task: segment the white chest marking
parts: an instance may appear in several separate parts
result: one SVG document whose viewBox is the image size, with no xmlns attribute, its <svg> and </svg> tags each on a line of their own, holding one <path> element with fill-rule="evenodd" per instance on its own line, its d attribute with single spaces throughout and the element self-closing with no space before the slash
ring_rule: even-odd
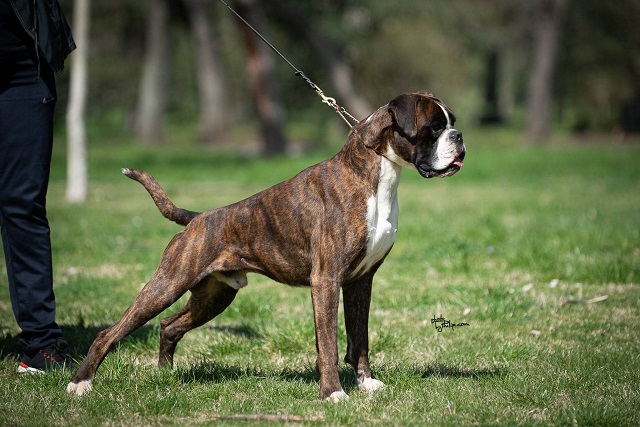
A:
<svg viewBox="0 0 640 427">
<path fill-rule="evenodd" d="M 377 191 L 367 200 L 367 226 L 368 232 L 366 254 L 363 259 L 352 273 L 350 277 L 356 277 L 368 271 L 385 256 L 394 244 L 398 225 L 398 206 L 397 191 L 402 167 L 381 155 L 380 176 Z"/>
</svg>

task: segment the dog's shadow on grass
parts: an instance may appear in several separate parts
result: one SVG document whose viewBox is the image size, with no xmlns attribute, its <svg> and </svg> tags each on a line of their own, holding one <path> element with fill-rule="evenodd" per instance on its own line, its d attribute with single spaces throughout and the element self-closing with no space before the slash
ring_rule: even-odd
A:
<svg viewBox="0 0 640 427">
<path fill-rule="evenodd" d="M 185 384 L 194 383 L 225 383 L 231 381 L 236 381 L 246 378 L 258 378 L 289 382 L 300 382 L 308 384 L 319 384 L 319 376 L 314 367 L 305 366 L 295 369 L 290 368 L 278 369 L 265 368 L 253 366 L 220 363 L 216 362 L 202 362 L 198 364 L 185 367 L 180 367 L 176 368 L 176 374 L 180 381 Z M 349 393 L 356 387 L 354 374 L 351 368 L 342 366 L 339 370 L 340 383 L 343 384 L 345 392 Z"/>
<path fill-rule="evenodd" d="M 249 364 L 238 363 L 240 364 L 228 363 L 223 360 L 215 361 L 205 360 L 185 366 L 178 366 L 174 368 L 179 379 L 185 383 L 195 382 L 200 383 L 221 383 L 238 380 L 244 378 L 266 378 L 293 382 L 298 381 L 306 383 L 318 383 L 319 375 L 316 371 L 315 366 L 301 365 L 297 368 L 287 367 L 283 368 L 261 367 Z M 254 339 L 263 336 L 260 332 L 248 325 L 231 326 L 225 325 L 211 325 L 206 328 L 248 339 Z M 339 375 L 341 383 L 346 384 L 355 383 L 355 378 L 353 372 L 347 365 L 339 369 Z M 348 392 L 348 386 L 344 388 Z"/>
<path fill-rule="evenodd" d="M 467 368 L 439 363 L 437 364 L 431 364 L 424 367 L 414 367 L 412 372 L 416 375 L 424 379 L 431 378 L 484 378 L 499 377 L 507 374 L 506 369 L 496 368 Z"/>
<path fill-rule="evenodd" d="M 259 367 L 249 365 L 229 364 L 223 362 L 203 361 L 197 364 L 177 368 L 176 373 L 181 382 L 186 384 L 194 382 L 199 383 L 222 383 L 239 380 L 243 378 L 265 378 L 286 381 L 300 381 L 306 383 L 319 383 L 319 377 L 314 367 L 308 367 L 276 369 Z M 409 369 L 412 374 L 423 379 L 442 377 L 462 379 L 467 378 L 481 379 L 486 378 L 499 377 L 508 374 L 504 369 L 496 368 L 465 368 L 440 364 L 435 364 L 424 367 L 416 367 Z M 347 366 L 342 366 L 339 370 L 340 381 L 347 393 L 357 387 L 353 370 Z M 382 377 L 394 372 L 395 368 L 390 369 L 383 367 L 374 371 L 374 377 L 378 376 Z"/>
<path fill-rule="evenodd" d="M 261 334 L 254 328 L 249 325 L 242 324 L 240 325 L 206 325 L 201 327 L 201 329 L 206 329 L 215 331 L 221 333 L 234 335 L 243 338 L 248 338 L 248 339 L 261 337 Z"/>
<path fill-rule="evenodd" d="M 291 381 L 301 381 L 310 383 L 318 381 L 318 376 L 313 368 L 303 367 L 299 369 L 283 368 L 285 369 L 273 369 L 260 367 L 249 365 L 243 365 L 209 361 L 204 361 L 186 366 L 175 367 L 178 378 L 185 383 L 193 382 L 204 383 L 212 382 L 219 383 L 238 380 L 242 378 L 270 378 L 281 379 Z"/>
</svg>

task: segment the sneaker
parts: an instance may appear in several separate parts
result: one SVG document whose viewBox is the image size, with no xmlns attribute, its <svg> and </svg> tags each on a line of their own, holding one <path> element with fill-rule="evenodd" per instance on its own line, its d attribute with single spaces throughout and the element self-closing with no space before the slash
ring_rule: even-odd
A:
<svg viewBox="0 0 640 427">
<path fill-rule="evenodd" d="M 24 354 L 18 368 L 18 373 L 31 373 L 42 374 L 51 369 L 59 368 L 68 369 L 71 365 L 69 357 L 64 352 L 68 346 L 67 342 L 63 338 L 59 338 L 56 342 L 40 350 L 31 357 L 26 354 Z"/>
</svg>

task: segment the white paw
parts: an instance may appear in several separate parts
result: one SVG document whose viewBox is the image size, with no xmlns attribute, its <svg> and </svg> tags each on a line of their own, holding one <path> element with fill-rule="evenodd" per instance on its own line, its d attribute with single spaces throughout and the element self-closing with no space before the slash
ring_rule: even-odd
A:
<svg viewBox="0 0 640 427">
<path fill-rule="evenodd" d="M 329 396 L 325 400 L 335 403 L 336 403 L 350 399 L 349 398 L 349 396 L 342 390 L 334 392 Z"/>
<path fill-rule="evenodd" d="M 87 380 L 76 383 L 70 382 L 67 387 L 67 392 L 71 394 L 75 394 L 81 396 L 86 393 L 90 392 L 92 389 L 92 384 L 91 380 Z"/>
<path fill-rule="evenodd" d="M 371 392 L 375 391 L 384 387 L 384 383 L 378 380 L 369 377 L 361 381 L 358 379 L 356 380 L 359 390 L 363 392 Z"/>
</svg>

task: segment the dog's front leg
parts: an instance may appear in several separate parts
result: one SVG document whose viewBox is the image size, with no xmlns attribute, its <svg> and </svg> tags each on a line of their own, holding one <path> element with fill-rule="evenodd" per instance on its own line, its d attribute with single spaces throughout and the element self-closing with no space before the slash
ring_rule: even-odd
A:
<svg viewBox="0 0 640 427">
<path fill-rule="evenodd" d="M 316 335 L 317 359 L 316 367 L 320 377 L 320 398 L 336 402 L 348 398 L 341 386 L 338 374 L 337 323 L 339 300 L 340 285 L 338 281 L 323 278 L 319 280 L 313 280 L 311 287 Z"/>
<path fill-rule="evenodd" d="M 356 383 L 361 391 L 371 392 L 383 387 L 385 385 L 380 381 L 372 378 L 368 355 L 369 351 L 368 344 L 368 321 L 372 287 L 373 273 L 365 276 L 358 281 L 345 286 L 343 289 L 343 298 L 345 322 L 347 337 L 347 352 L 344 360 L 353 367 L 356 377 Z"/>
</svg>

